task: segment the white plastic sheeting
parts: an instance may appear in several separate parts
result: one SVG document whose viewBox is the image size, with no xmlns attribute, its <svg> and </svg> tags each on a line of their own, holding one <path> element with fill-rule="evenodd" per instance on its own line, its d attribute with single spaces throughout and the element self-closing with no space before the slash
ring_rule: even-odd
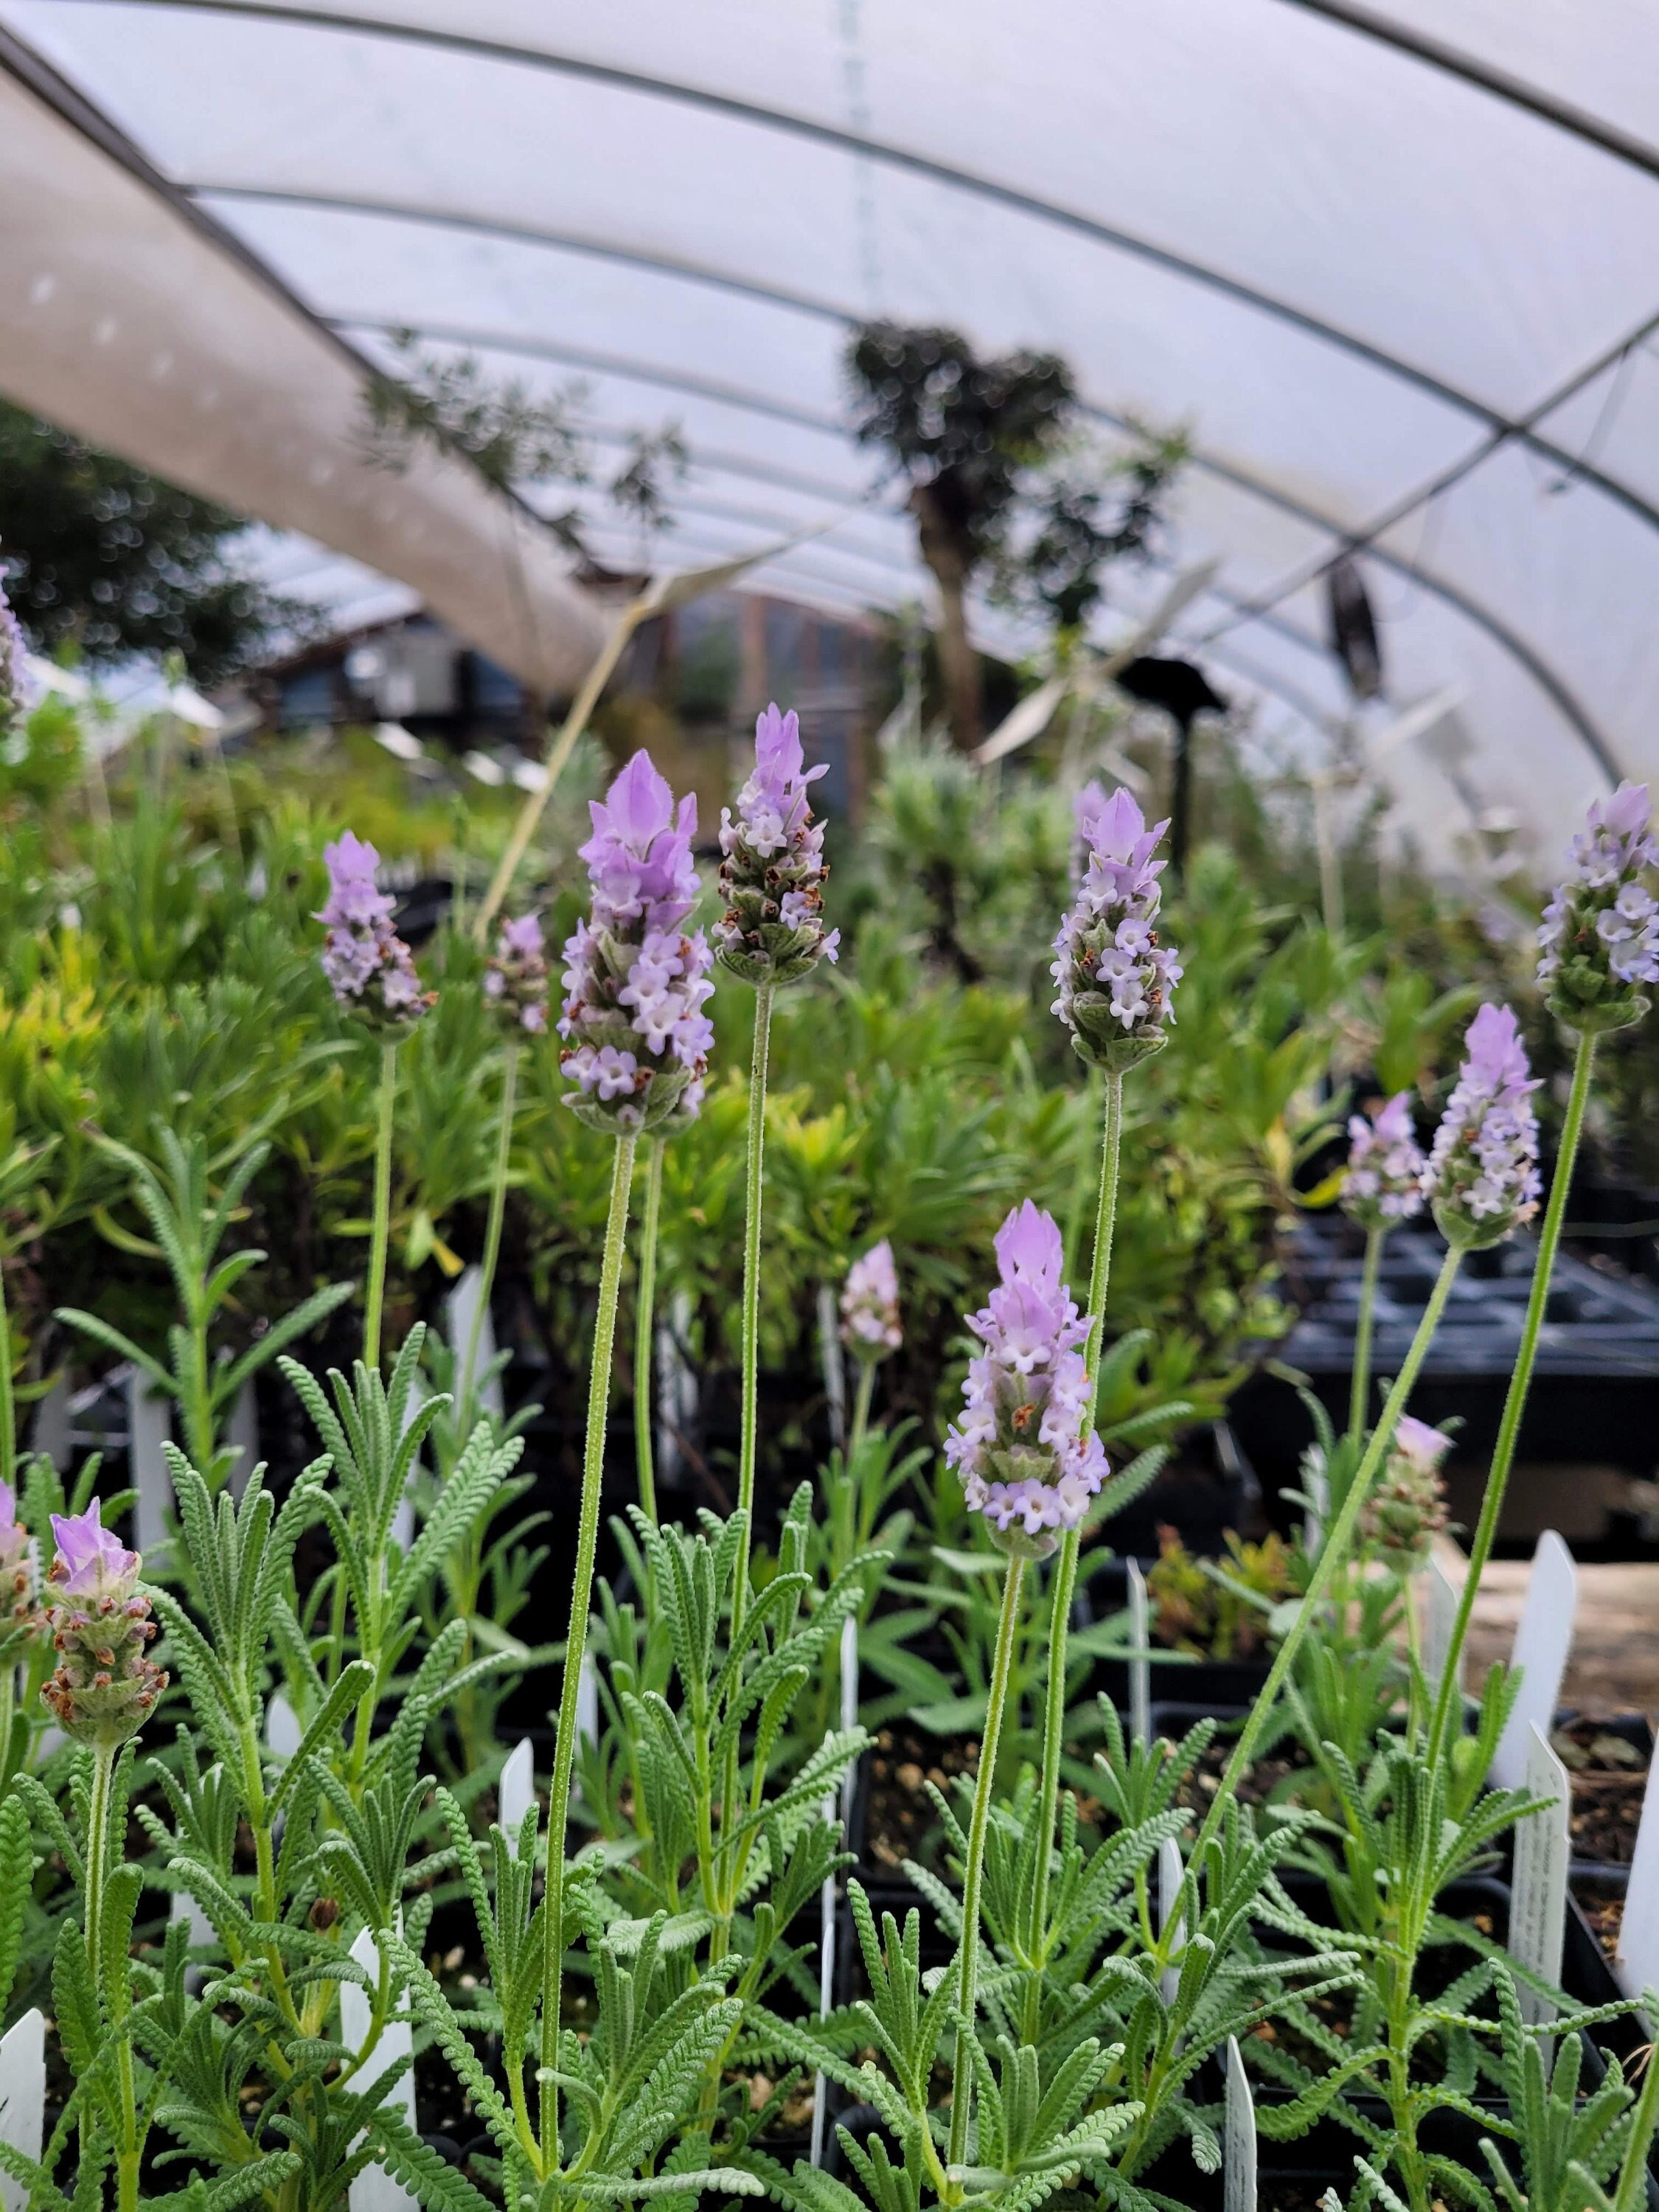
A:
<svg viewBox="0 0 1659 2212">
<path fill-rule="evenodd" d="M 1428 834 L 1508 808 L 1553 853 L 1565 818 L 1613 775 L 1659 770 L 1653 702 L 1659 670 L 1659 18 L 1632 0 L 1172 0 L 1152 9 L 1125 0 L 357 0 L 348 9 L 229 0 L 0 0 L 0 20 L 114 121 L 176 191 L 221 224 L 355 349 L 374 356 L 401 325 L 541 381 L 585 378 L 602 442 L 677 417 L 694 454 L 668 557 L 707 559 L 847 508 L 834 531 L 791 552 L 757 580 L 830 605 L 890 605 L 923 594 L 906 518 L 848 435 L 841 358 L 849 325 L 871 314 L 956 324 L 982 346 L 1046 345 L 1067 356 L 1107 437 L 1130 417 L 1189 427 L 1195 447 L 1170 551 L 1179 565 L 1219 555 L 1215 584 L 1180 623 L 1224 690 L 1258 687 L 1316 727 L 1346 707 L 1325 641 L 1318 575 L 1336 550 L 1356 542 L 1382 625 L 1389 693 L 1370 720 L 1453 685 L 1464 703 L 1382 763 L 1407 817 Z M 301 527 L 416 582 L 408 561 L 348 544 L 316 514 Z M 1168 583 L 1158 574 L 1127 582 L 1120 621 Z M 627 533 L 594 511 L 599 550 L 628 558 Z M 4 228 L 27 232 L 36 213 L 12 191 Z"/>
</svg>

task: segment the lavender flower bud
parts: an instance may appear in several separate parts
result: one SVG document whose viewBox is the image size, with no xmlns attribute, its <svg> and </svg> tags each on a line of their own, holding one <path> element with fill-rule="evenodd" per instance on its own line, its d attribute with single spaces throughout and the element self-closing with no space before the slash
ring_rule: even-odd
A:
<svg viewBox="0 0 1659 2212">
<path fill-rule="evenodd" d="M 1650 1000 L 1635 986 L 1659 981 L 1659 902 L 1640 878 L 1659 862 L 1659 848 L 1649 834 L 1650 806 L 1648 786 L 1623 783 L 1612 797 L 1590 805 L 1585 828 L 1574 838 L 1570 854 L 1571 872 L 1555 890 L 1540 923 L 1538 981 L 1552 985 L 1547 1003 L 1559 1020 L 1583 1034 L 1626 1027 L 1645 1015 Z"/>
<path fill-rule="evenodd" d="M 1442 1467 L 1451 1438 L 1408 1414 L 1398 1420 L 1381 1475 L 1360 1510 L 1361 1540 L 1404 1575 L 1425 1565 L 1435 1536 L 1447 1527 L 1448 1515 Z"/>
<path fill-rule="evenodd" d="M 435 1004 L 435 994 L 422 992 L 409 947 L 392 927 L 392 900 L 376 888 L 377 851 L 349 830 L 325 848 L 324 857 L 330 873 L 330 896 L 315 916 L 329 931 L 320 963 L 338 1003 L 382 1031 L 401 1032 Z"/>
<path fill-rule="evenodd" d="M 899 1313 L 899 1286 L 890 1245 L 884 1238 L 850 1266 L 841 1297 L 842 1340 L 859 1360 L 874 1364 L 901 1347 L 902 1338 Z"/>
<path fill-rule="evenodd" d="M 1408 1092 L 1401 1091 L 1378 1108 L 1369 1120 L 1358 1114 L 1349 1117 L 1350 1156 L 1339 1200 L 1344 1212 L 1366 1230 L 1384 1230 L 1414 1217 L 1422 1210 L 1424 1157 L 1414 1138 Z"/>
<path fill-rule="evenodd" d="M 488 960 L 483 986 L 483 993 L 510 1036 L 520 1032 L 540 1036 L 547 1028 L 547 995 L 550 973 L 539 920 L 529 915 L 502 924 L 495 952 Z"/>
<path fill-rule="evenodd" d="M 738 794 L 735 821 L 730 808 L 722 811 L 720 884 L 726 910 L 713 932 L 719 957 L 728 969 L 755 985 L 787 983 L 805 975 L 823 958 L 836 961 L 841 933 L 823 929 L 821 887 L 830 872 L 822 857 L 823 825 L 813 821 L 806 787 L 828 772 L 826 763 L 805 771 L 796 713 L 781 714 L 775 702 L 757 720 L 756 768 Z"/>
<path fill-rule="evenodd" d="M 1529 1095 L 1539 1085 L 1528 1078 L 1528 1062 L 1512 1010 L 1486 1003 L 1476 1013 L 1465 1038 L 1467 1054 L 1435 1137 L 1421 1186 L 1447 1242 L 1477 1250 L 1501 1241 L 1534 1215 L 1540 1186 L 1537 1166 L 1538 1132 Z"/>
<path fill-rule="evenodd" d="M 688 1100 L 699 1101 L 714 1030 L 702 1008 L 713 994 L 710 953 L 703 933 L 682 929 L 699 889 L 690 850 L 697 818 L 694 796 L 682 799 L 676 817 L 673 794 L 643 750 L 612 782 L 605 802 L 590 803 L 594 834 L 582 848 L 593 893 L 591 915 L 565 943 L 562 1068 L 576 1086 L 564 1100 L 587 1125 L 620 1135 L 656 1127 Z"/>
<path fill-rule="evenodd" d="M 48 1578 L 64 1601 L 47 1608 L 46 1622 L 61 1660 L 40 1693 L 59 1726 L 78 1742 L 110 1747 L 126 1741 L 142 1727 L 169 1679 L 148 1656 L 147 1646 L 155 1635 L 149 1601 L 136 1589 L 142 1560 L 100 1526 L 96 1504 L 79 1516 L 52 1516 L 57 1553 Z"/>
<path fill-rule="evenodd" d="M 1045 1557 L 1055 1548 L 1054 1531 L 1076 1528 L 1109 1469 L 1097 1435 L 1081 1433 L 1090 1395 L 1089 1376 L 1080 1350 L 1089 1328 L 1059 1277 L 1063 1258 L 1060 1231 L 1051 1218 L 1029 1200 L 1008 1215 L 994 1242 L 1000 1277 L 984 1309 L 966 1320 L 985 1348 L 969 1364 L 962 1419 L 947 1433 L 944 1455 L 962 1480 L 969 1509 L 986 1515 L 1001 1549 L 1028 1558 Z"/>
<path fill-rule="evenodd" d="M 1163 1047 L 1173 1015 L 1170 998 L 1183 969 L 1174 950 L 1160 945 L 1155 925 L 1162 894 L 1157 879 L 1165 864 L 1152 857 L 1168 822 L 1146 829 L 1141 810 L 1127 789 L 1121 787 L 1108 799 L 1091 784 L 1078 797 L 1077 827 L 1089 856 L 1076 901 L 1063 920 L 1054 945 L 1057 957 L 1050 971 L 1060 992 L 1051 1009 L 1073 1033 L 1073 1048 L 1085 1061 L 1120 1074 Z"/>
</svg>

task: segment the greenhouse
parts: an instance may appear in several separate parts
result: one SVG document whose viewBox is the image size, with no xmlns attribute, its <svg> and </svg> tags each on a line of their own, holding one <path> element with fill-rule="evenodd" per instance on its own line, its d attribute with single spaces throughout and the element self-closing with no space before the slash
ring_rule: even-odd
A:
<svg viewBox="0 0 1659 2212">
<path fill-rule="evenodd" d="M 1645 2212 L 1659 2204 L 1659 1138 L 1658 665 L 1659 46 L 1620 0 L 1185 0 L 1177 7 L 702 1 L 597 10 L 489 0 L 0 0 L 0 2200 L 17 2212 L 554 2212 L 760 2200 L 808 2212 Z"/>
</svg>

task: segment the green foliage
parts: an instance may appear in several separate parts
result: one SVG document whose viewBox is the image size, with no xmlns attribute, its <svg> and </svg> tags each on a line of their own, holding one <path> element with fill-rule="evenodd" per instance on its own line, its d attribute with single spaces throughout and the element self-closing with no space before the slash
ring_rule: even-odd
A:
<svg viewBox="0 0 1659 2212">
<path fill-rule="evenodd" d="M 67 645 L 96 662 L 174 651 L 183 653 L 198 681 L 211 683 L 248 664 L 277 631 L 303 629 L 312 617 L 308 606 L 281 598 L 236 568 L 228 544 L 245 526 L 241 520 L 9 404 L 0 404 L 0 540 L 6 552 L 5 593 L 26 629 L 44 652 Z"/>
</svg>

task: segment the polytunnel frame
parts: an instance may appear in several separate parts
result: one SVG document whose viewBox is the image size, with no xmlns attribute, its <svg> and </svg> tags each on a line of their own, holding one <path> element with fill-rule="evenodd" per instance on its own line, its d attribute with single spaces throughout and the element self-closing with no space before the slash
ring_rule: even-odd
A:
<svg viewBox="0 0 1659 2212">
<path fill-rule="evenodd" d="M 427 204 L 242 185 L 222 185 L 198 179 L 179 189 L 226 201 L 362 215 L 556 249 L 705 285 L 854 329 L 861 319 L 836 303 L 696 263 L 553 230 Z M 1605 733 L 1557 671 L 1504 619 L 1451 581 L 1350 529 L 1337 518 L 1231 461 L 1192 445 L 1187 456 L 1193 465 L 1333 537 L 1337 547 L 1320 562 L 1321 570 L 1342 549 L 1359 550 L 1444 601 L 1486 634 L 1527 672 L 1581 739 L 1610 786 L 1617 786 L 1624 772 Z M 1085 413 L 1119 432 L 1134 429 L 1127 417 L 1095 402 L 1084 402 Z M 1588 483 L 1595 480 L 1568 453 L 1516 432 Z M 112 0 L 112 4 L 218 7 L 221 0 Z M 1641 501 L 1644 520 L 1659 531 L 1659 513 Z M 1240 615 L 1266 613 L 1269 605 L 1253 603 Z M 238 9 L 257 0 L 231 0 Z M 1401 519 L 1391 512 L 1384 529 Z"/>
<path fill-rule="evenodd" d="M 1240 465 L 1194 448 L 1192 464 L 1332 537 L 1340 550 L 1362 550 L 1442 600 L 1484 632 L 1532 678 L 1583 742 L 1610 783 L 1622 773 L 1606 736 L 1556 670 L 1504 621 L 1454 583 L 1374 542 L 1377 535 L 1435 498 L 1506 444 L 1519 443 L 1626 508 L 1647 526 L 1659 532 L 1659 511 L 1628 485 L 1537 434 L 1536 422 L 1622 357 L 1659 323 L 1653 315 L 1517 418 L 1507 416 L 1471 393 L 1374 343 L 1216 268 L 1032 193 L 870 135 L 704 88 L 474 33 L 271 0 L 100 0 L 100 4 L 215 14 L 446 51 L 613 87 L 641 96 L 701 107 L 908 172 L 1082 235 L 1235 300 L 1370 365 L 1486 425 L 1489 435 L 1477 447 L 1359 532 Z M 587 239 L 409 204 L 166 179 L 94 105 L 3 29 L 0 61 L 16 46 L 33 66 L 19 73 L 39 92 L 45 74 L 66 98 L 46 92 L 62 113 L 198 222 L 372 373 L 372 367 L 247 246 L 199 206 L 200 196 L 378 216 L 558 247 L 730 289 L 787 308 L 855 324 L 847 311 L 731 274 Z M 1656 176 L 1659 155 L 1471 58 L 1337 0 L 1285 0 L 1442 70 Z M 1232 611 L 1218 634 L 1267 612 L 1329 564 L 1329 555 Z M 1132 427 L 1108 409 L 1091 404 L 1087 412 L 1113 428 Z"/>
</svg>

